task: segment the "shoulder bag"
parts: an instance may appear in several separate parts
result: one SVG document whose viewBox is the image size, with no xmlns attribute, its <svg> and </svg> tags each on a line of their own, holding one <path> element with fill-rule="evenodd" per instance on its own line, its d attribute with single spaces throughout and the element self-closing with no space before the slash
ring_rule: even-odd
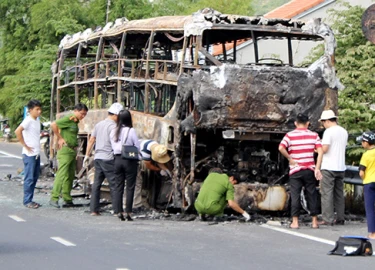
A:
<svg viewBox="0 0 375 270">
<path fill-rule="evenodd" d="M 137 147 L 133 145 L 125 145 L 131 128 L 129 128 L 129 129 L 126 136 L 123 144 L 122 147 L 121 155 L 122 159 L 133 160 L 139 160 L 139 152 Z"/>
</svg>

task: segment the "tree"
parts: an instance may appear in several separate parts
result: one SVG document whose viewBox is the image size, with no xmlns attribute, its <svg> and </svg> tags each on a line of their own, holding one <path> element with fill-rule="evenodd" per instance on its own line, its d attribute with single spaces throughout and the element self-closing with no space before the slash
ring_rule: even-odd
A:
<svg viewBox="0 0 375 270">
<path fill-rule="evenodd" d="M 226 14 L 235 14 L 249 16 L 253 14 L 253 10 L 251 5 L 252 1 L 253 0 L 214 0 L 216 1 L 208 0 L 200 0 L 202 1 L 197 1 L 195 5 L 193 6 L 195 10 L 193 10 L 193 12 L 200 9 L 208 7 L 212 8 Z"/>
<path fill-rule="evenodd" d="M 12 127 L 18 124 L 22 115 L 23 106 L 32 98 L 39 98 L 43 103 L 44 115 L 48 117 L 51 79 L 51 65 L 55 57 L 59 42 L 64 35 L 84 30 L 93 23 L 87 15 L 90 1 L 74 0 L 1 0 L 0 5 L 0 36 L 1 43 L 0 52 L 0 113 L 10 118 Z"/>
<path fill-rule="evenodd" d="M 39 99 L 44 105 L 44 109 L 50 108 L 50 96 L 51 66 L 56 50 L 56 46 L 52 45 L 45 45 L 44 47 L 36 49 L 28 53 L 19 59 L 19 61 L 26 64 L 13 75 L 3 76 L 4 84 L 0 92 L 0 102 L 2 108 L 4 104 L 6 104 L 5 108 L 8 108 L 5 113 L 12 121 L 12 125 L 21 121 L 22 115 L 22 111 L 28 100 L 33 99 Z M 46 110 L 44 115 L 48 115 L 48 110 Z"/>
<path fill-rule="evenodd" d="M 194 0 L 181 0 L 177 1 L 173 0 L 154 0 L 152 4 L 153 6 L 152 17 L 163 16 L 184 15 L 189 15 L 192 13 L 191 10 L 192 6 L 198 1 Z"/>
<path fill-rule="evenodd" d="M 152 10 L 152 4 L 147 0 L 114 0 L 110 2 L 112 2 L 110 16 L 109 15 L 110 20 L 108 21 L 113 21 L 118 18 L 125 17 L 130 20 L 147 18 L 151 16 Z"/>
<path fill-rule="evenodd" d="M 253 14 L 253 10 L 251 4 L 253 0 L 182 0 L 178 1 L 168 0 L 154 0 L 154 7 L 153 16 L 178 15 L 189 15 L 201 9 L 209 7 L 214 9 L 222 13 L 229 14 L 233 14 L 244 15 L 249 16 Z"/>
<path fill-rule="evenodd" d="M 345 86 L 344 90 L 339 92 L 339 116 L 340 124 L 346 128 L 350 134 L 359 134 L 364 131 L 369 130 L 375 130 L 375 112 L 371 109 L 375 103 L 375 45 L 366 40 L 362 32 L 361 23 L 361 19 L 364 12 L 364 8 L 357 6 L 352 6 L 346 2 L 340 2 L 344 10 L 333 9 L 329 11 L 330 15 L 333 20 L 332 28 L 335 32 L 337 41 L 336 58 L 336 65 L 337 75 L 340 79 L 341 83 Z M 358 162 L 360 149 L 353 149 L 347 153 Z"/>
<path fill-rule="evenodd" d="M 9 48 L 17 48 L 23 50 L 31 49 L 35 45 L 28 42 L 29 30 L 29 22 L 31 17 L 30 10 L 32 6 L 41 0 L 2 0 L 0 3 L 0 19 L 1 38 L 4 46 L 9 46 Z"/>
<path fill-rule="evenodd" d="M 87 28 L 88 28 L 90 23 L 86 16 L 86 10 L 80 1 L 74 0 L 42 0 L 38 3 L 34 4 L 31 8 L 29 29 L 30 35 L 29 33 L 28 41 L 38 45 L 47 44 L 58 44 L 65 35 L 69 33 L 75 33 Z"/>
</svg>

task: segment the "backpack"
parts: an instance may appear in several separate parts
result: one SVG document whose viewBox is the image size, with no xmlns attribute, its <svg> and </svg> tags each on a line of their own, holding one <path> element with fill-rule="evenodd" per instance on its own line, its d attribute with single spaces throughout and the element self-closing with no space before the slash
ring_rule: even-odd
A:
<svg viewBox="0 0 375 270">
<path fill-rule="evenodd" d="M 342 236 L 344 237 L 339 237 L 339 239 L 336 243 L 335 248 L 329 252 L 328 251 L 328 255 L 332 255 L 353 256 L 371 256 L 373 252 L 372 245 L 369 241 L 369 239 L 364 237 L 358 236 Z"/>
</svg>

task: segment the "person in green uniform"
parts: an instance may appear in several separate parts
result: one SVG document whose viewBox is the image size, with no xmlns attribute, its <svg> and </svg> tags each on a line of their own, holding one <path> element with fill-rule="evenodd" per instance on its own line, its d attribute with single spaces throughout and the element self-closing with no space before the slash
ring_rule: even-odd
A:
<svg viewBox="0 0 375 270">
<path fill-rule="evenodd" d="M 239 206 L 234 200 L 234 187 L 233 185 L 237 184 L 236 175 L 232 173 L 230 176 L 222 173 L 221 169 L 217 168 L 214 168 L 210 170 L 209 174 L 203 183 L 198 196 L 196 200 L 194 205 L 202 220 L 205 220 L 205 215 L 216 216 L 223 216 L 225 207 L 228 205 L 235 211 L 243 215 L 246 221 L 250 221 L 250 215 Z"/>
<path fill-rule="evenodd" d="M 53 188 L 50 201 L 50 206 L 59 207 L 58 201 L 61 193 L 64 202 L 63 205 L 73 205 L 71 193 L 72 186 L 75 175 L 76 165 L 76 149 L 78 145 L 78 141 L 77 137 L 79 129 L 78 126 L 79 121 L 83 119 L 87 115 L 88 109 L 86 105 L 79 103 L 75 105 L 73 113 L 65 116 L 57 120 L 50 125 L 53 132 L 57 137 L 59 149 L 57 153 L 58 169 L 54 182 Z"/>
</svg>

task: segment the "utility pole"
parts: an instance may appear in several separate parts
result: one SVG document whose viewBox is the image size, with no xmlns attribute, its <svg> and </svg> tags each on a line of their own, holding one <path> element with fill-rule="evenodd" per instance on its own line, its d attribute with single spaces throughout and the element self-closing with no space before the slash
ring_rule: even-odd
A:
<svg viewBox="0 0 375 270">
<path fill-rule="evenodd" d="M 108 16 L 109 18 L 110 9 L 111 1 L 109 0 L 107 0 L 107 4 L 106 17 L 106 25 L 108 22 Z"/>
</svg>

